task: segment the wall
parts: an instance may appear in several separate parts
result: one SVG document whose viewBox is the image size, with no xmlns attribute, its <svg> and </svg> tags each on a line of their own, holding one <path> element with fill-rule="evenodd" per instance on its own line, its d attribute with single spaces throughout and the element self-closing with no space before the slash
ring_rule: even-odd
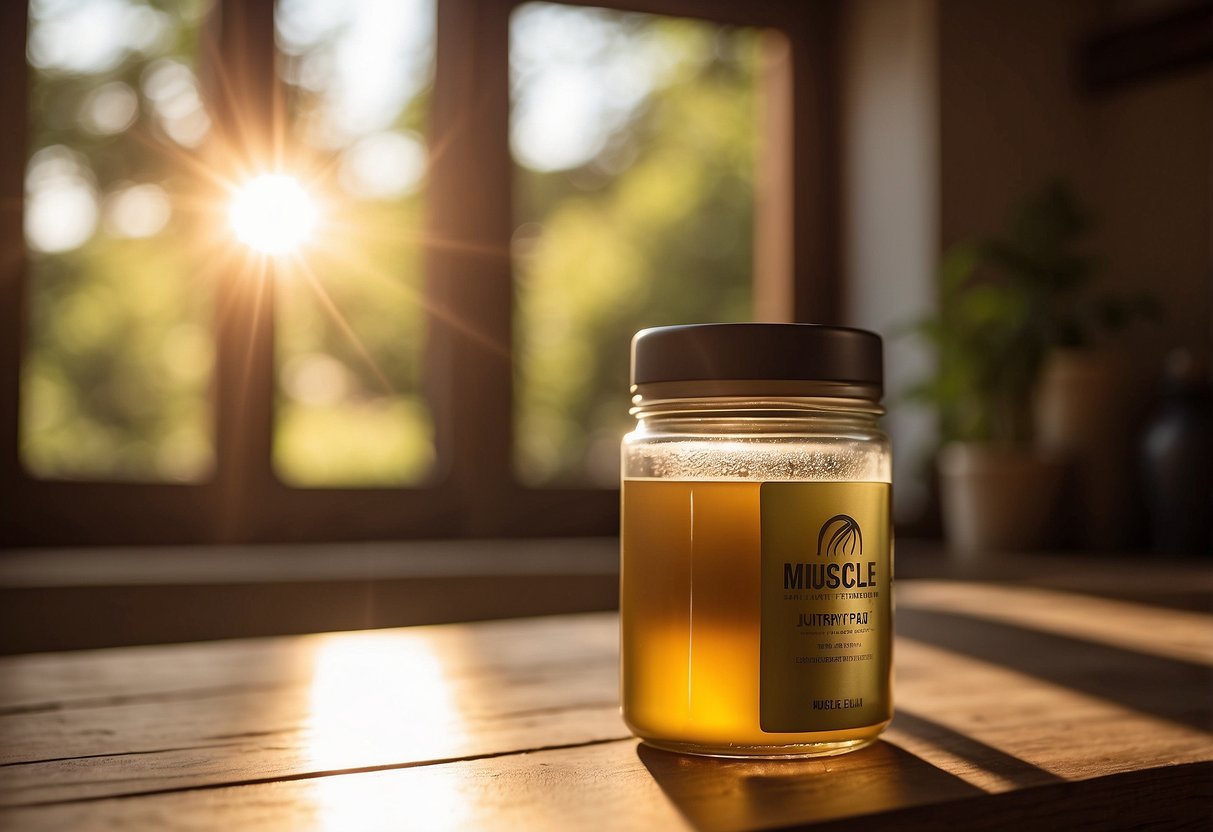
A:
<svg viewBox="0 0 1213 832">
<path fill-rule="evenodd" d="M 886 399 L 895 401 L 903 389 L 929 372 L 931 357 L 925 347 L 895 333 L 910 321 L 926 316 L 932 307 L 937 249 L 939 196 L 936 40 L 936 3 L 932 0 L 891 3 L 884 0 L 859 0 L 847 4 L 843 22 L 843 170 L 845 303 L 850 324 L 879 331 L 886 337 Z M 933 420 L 928 412 L 894 407 L 885 422 L 896 449 L 894 473 L 895 514 L 904 521 L 920 514 L 927 495 L 918 468 L 934 442 Z"/>
<path fill-rule="evenodd" d="M 939 242 L 945 247 L 961 239 L 1002 229 L 1010 205 L 1050 178 L 1060 176 L 1072 180 L 1082 195 L 1089 191 L 1084 148 L 1089 138 L 1082 106 L 1070 78 L 1071 46 L 1087 20 L 1090 3 L 990 0 L 975 3 L 962 0 L 942 0 L 939 9 L 939 150 L 941 161 Z"/>
<path fill-rule="evenodd" d="M 1213 278 L 1210 265 L 1213 225 L 1213 66 L 1108 93 L 1085 104 L 1092 131 L 1091 164 L 1094 171 L 1092 196 L 1099 220 L 1094 247 L 1106 261 L 1105 284 L 1118 291 L 1150 290 L 1162 302 L 1165 318 L 1161 326 L 1138 327 L 1116 346 L 1129 365 L 1138 402 L 1148 396 L 1167 348 L 1184 347 L 1210 364 Z"/>
</svg>

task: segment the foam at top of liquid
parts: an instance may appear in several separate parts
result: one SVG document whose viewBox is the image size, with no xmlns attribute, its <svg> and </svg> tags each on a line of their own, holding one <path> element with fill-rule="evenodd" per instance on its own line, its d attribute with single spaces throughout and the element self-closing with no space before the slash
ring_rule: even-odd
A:
<svg viewBox="0 0 1213 832">
<path fill-rule="evenodd" d="M 829 442 L 749 443 L 740 440 L 724 442 L 712 441 L 643 444 L 628 448 L 626 452 L 625 479 L 721 480 L 783 481 L 789 480 L 890 482 L 891 468 L 887 456 L 867 442 L 849 440 Z"/>
</svg>

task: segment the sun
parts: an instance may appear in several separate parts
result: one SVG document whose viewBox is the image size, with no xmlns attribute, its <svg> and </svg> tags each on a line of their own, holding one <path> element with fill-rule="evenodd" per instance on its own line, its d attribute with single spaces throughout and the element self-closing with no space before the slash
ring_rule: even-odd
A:
<svg viewBox="0 0 1213 832">
<path fill-rule="evenodd" d="M 235 192 L 229 211 L 229 220 L 237 239 L 254 250 L 266 255 L 282 255 L 296 251 L 309 237 L 317 223 L 319 211 L 314 200 L 296 178 L 285 174 L 264 174 L 256 177 Z"/>
</svg>

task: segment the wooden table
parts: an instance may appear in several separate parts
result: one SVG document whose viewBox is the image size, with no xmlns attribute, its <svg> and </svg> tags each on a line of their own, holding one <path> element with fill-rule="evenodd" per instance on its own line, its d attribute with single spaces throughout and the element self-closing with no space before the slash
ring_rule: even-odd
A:
<svg viewBox="0 0 1213 832">
<path fill-rule="evenodd" d="M 919 580 L 897 586 L 896 721 L 880 743 L 850 755 L 799 762 L 724 761 L 680 756 L 646 748 L 628 735 L 617 711 L 617 618 L 605 613 L 344 633 L 18 656 L 0 660 L 0 823 L 5 830 L 114 828 L 199 829 L 684 829 L 727 830 L 814 825 L 852 829 L 860 815 L 884 828 L 1040 826 L 1082 828 L 1160 824 L 1206 828 L 1213 819 L 1213 617 L 1202 611 L 1020 584 Z"/>
</svg>

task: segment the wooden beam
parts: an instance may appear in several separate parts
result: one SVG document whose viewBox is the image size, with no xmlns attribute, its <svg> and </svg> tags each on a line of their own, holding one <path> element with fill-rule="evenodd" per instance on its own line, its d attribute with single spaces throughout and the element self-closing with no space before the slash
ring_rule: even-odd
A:
<svg viewBox="0 0 1213 832">
<path fill-rule="evenodd" d="M 804 5 L 804 13 L 787 33 L 791 42 L 793 69 L 793 262 L 795 289 L 793 321 L 824 324 L 842 324 L 842 299 L 839 252 L 841 239 L 839 78 L 838 55 L 838 10 L 836 2 L 821 0 Z"/>
<path fill-rule="evenodd" d="M 259 500 L 274 483 L 272 470 L 273 404 L 275 389 L 274 344 L 274 265 L 269 259 L 246 256 L 219 275 L 216 302 L 216 358 L 214 371 L 216 472 L 211 504 L 214 539 L 225 543 L 248 538 L 247 528 L 255 521 Z M 211 142 L 210 159 L 219 170 L 266 168 L 276 161 L 275 139 L 282 131 L 281 93 L 275 69 L 274 3 L 270 0 L 226 2 L 217 18 L 217 54 L 207 56 L 217 63 L 207 68 L 220 81 L 212 85 L 209 104 L 215 109 L 216 136 Z"/>
<path fill-rule="evenodd" d="M 513 169 L 508 147 L 509 93 L 509 3 L 474 0 L 452 0 L 438 4 L 435 72 L 430 129 L 429 221 L 427 228 L 427 285 L 430 362 L 427 373 L 438 438 L 438 451 L 446 475 L 459 493 L 464 533 L 489 533 L 498 525 L 497 518 L 510 510 L 501 496 L 512 481 L 512 324 L 513 294 L 510 241 L 513 228 L 511 185 Z"/>
<path fill-rule="evenodd" d="M 19 456 L 20 390 L 21 369 L 27 329 L 28 276 L 23 227 L 24 184 L 28 146 L 29 69 L 26 60 L 27 4 L 20 2 L 0 3 L 0 75 L 5 81 L 0 87 L 0 121 L 5 127 L 0 133 L 0 292 L 0 496 L 0 543 L 22 519 L 13 497 L 25 484 Z"/>
</svg>

